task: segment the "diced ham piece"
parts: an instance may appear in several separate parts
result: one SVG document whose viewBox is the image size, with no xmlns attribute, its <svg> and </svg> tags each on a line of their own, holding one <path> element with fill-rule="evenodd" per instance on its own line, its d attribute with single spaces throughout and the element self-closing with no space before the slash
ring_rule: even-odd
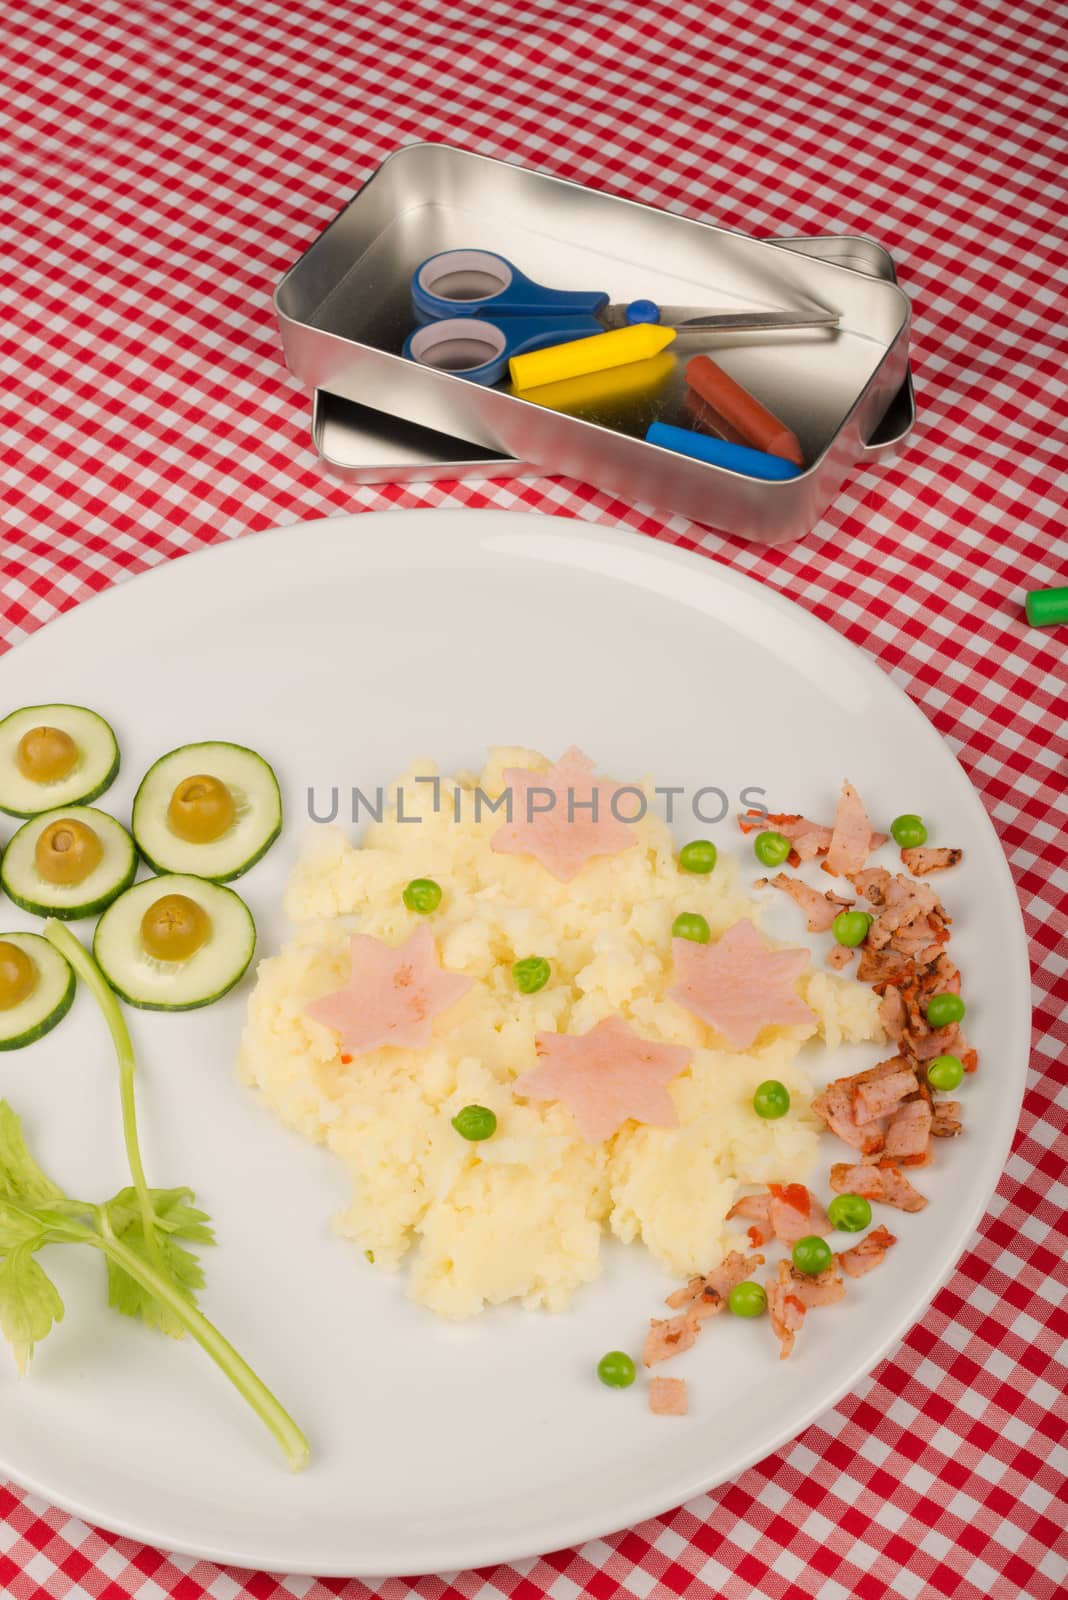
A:
<svg viewBox="0 0 1068 1600">
<path fill-rule="evenodd" d="M 959 864 L 964 852 L 959 848 L 918 846 L 902 848 L 901 859 L 908 870 L 917 876 L 924 876 L 934 872 L 945 870 Z"/>
<path fill-rule="evenodd" d="M 832 1189 L 837 1193 L 855 1193 L 871 1201 L 884 1203 L 907 1212 L 915 1212 L 923 1209 L 927 1203 L 926 1198 L 919 1194 L 894 1164 L 880 1162 L 880 1165 L 835 1163 L 831 1168 L 830 1181 Z"/>
<path fill-rule="evenodd" d="M 805 1316 L 804 1304 L 787 1284 L 771 1279 L 766 1284 L 769 1316 L 772 1328 L 780 1342 L 779 1360 L 787 1359 L 793 1350 L 796 1335 L 803 1325 Z"/>
<path fill-rule="evenodd" d="M 896 1110 L 887 1125 L 884 1150 L 886 1157 L 912 1164 L 923 1162 L 927 1156 L 933 1121 L 931 1105 L 925 1098 L 921 1097 L 906 1102 Z"/>
<path fill-rule="evenodd" d="M 885 1226 L 880 1225 L 872 1230 L 856 1245 L 838 1254 L 837 1258 L 843 1271 L 852 1278 L 862 1277 L 882 1263 L 887 1252 L 897 1241 Z"/>
<path fill-rule="evenodd" d="M 963 1130 L 961 1117 L 962 1109 L 961 1101 L 934 1101 L 932 1109 L 931 1135 L 936 1138 L 951 1138 L 959 1136 Z"/>
<path fill-rule="evenodd" d="M 826 957 L 827 965 L 834 970 L 839 971 L 849 966 L 857 953 L 856 948 L 844 946 L 836 943 L 831 948 Z"/>
<path fill-rule="evenodd" d="M 668 1296 L 666 1303 L 676 1310 L 690 1305 L 694 1306 L 698 1322 L 721 1311 L 733 1288 L 749 1279 L 765 1259 L 762 1254 L 756 1253 L 747 1255 L 733 1250 L 724 1259 L 720 1266 L 707 1274 L 691 1278 L 686 1285 Z"/>
<path fill-rule="evenodd" d="M 772 1235 L 772 1230 L 770 1214 L 771 1200 L 770 1194 L 755 1194 L 742 1197 L 733 1204 L 726 1214 L 725 1220 L 730 1221 L 740 1217 L 754 1225 L 747 1230 L 752 1241 L 763 1245 Z M 759 1234 L 759 1241 L 754 1235 Z"/>
<path fill-rule="evenodd" d="M 688 1412 L 687 1388 L 685 1380 L 675 1378 L 653 1377 L 649 1383 L 649 1407 L 652 1414 L 667 1416 L 685 1416 Z"/>
<path fill-rule="evenodd" d="M 836 1303 L 844 1298 L 845 1290 L 837 1262 L 832 1258 L 832 1263 L 821 1273 L 812 1275 L 801 1272 L 788 1261 L 780 1262 L 778 1268 L 779 1280 L 801 1303 L 805 1310 Z"/>
<path fill-rule="evenodd" d="M 833 1230 L 824 1209 L 818 1199 L 804 1185 L 793 1183 L 785 1186 L 770 1184 L 770 1220 L 775 1237 L 781 1242 L 792 1245 L 799 1239 L 813 1234 L 824 1236 Z"/>
<path fill-rule="evenodd" d="M 781 872 L 766 882 L 790 895 L 806 917 L 807 932 L 823 932 L 829 930 L 835 918 L 843 908 L 849 908 L 854 903 L 851 899 L 836 895 L 830 891 L 822 892 L 799 880 Z"/>
<path fill-rule="evenodd" d="M 744 1196 L 735 1203 L 725 1216 L 728 1221 L 738 1217 L 753 1221 L 768 1235 L 772 1235 L 781 1242 L 791 1245 L 801 1238 L 814 1234 L 824 1236 L 833 1230 L 821 1203 L 804 1185 L 794 1183 L 786 1185 L 770 1184 L 768 1194 Z"/>
<path fill-rule="evenodd" d="M 675 1317 L 662 1320 L 652 1319 L 643 1350 L 643 1364 L 649 1367 L 684 1352 L 693 1346 L 700 1331 L 700 1321 L 691 1307 Z"/>
<path fill-rule="evenodd" d="M 876 837 L 862 802 L 854 787 L 847 780 L 843 784 L 830 844 L 823 862 L 823 870 L 838 876 L 848 876 L 864 869 L 869 855 L 876 846 Z M 881 835 L 878 842 L 885 842 L 885 835 Z"/>
</svg>

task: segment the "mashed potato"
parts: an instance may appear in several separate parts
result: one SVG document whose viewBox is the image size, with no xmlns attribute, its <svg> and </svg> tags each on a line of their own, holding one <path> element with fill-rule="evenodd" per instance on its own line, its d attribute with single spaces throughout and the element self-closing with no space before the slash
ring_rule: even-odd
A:
<svg viewBox="0 0 1068 1600">
<path fill-rule="evenodd" d="M 724 855 L 707 877 L 679 872 L 669 827 L 652 813 L 635 826 L 638 848 L 590 862 L 570 884 L 559 883 L 532 858 L 493 853 L 489 843 L 502 817 L 474 815 L 475 784 L 497 795 L 506 766 L 545 768 L 535 751 L 495 750 L 483 775 L 441 781 L 434 812 L 433 764 L 419 762 L 400 781 L 408 823 L 389 812 L 356 848 L 337 827 L 317 828 L 292 876 L 285 903 L 296 934 L 280 954 L 260 962 L 237 1069 L 287 1125 L 332 1150 L 345 1163 L 354 1192 L 336 1225 L 385 1268 L 409 1260 L 411 1296 L 445 1316 L 460 1318 L 513 1298 L 528 1307 L 561 1308 L 579 1285 L 598 1276 L 602 1232 L 643 1242 L 673 1274 L 711 1270 L 739 1239 L 723 1220 L 742 1183 L 805 1180 L 815 1161 L 819 1124 L 809 1111 L 810 1084 L 800 1059 L 805 1041 L 817 1035 L 829 1045 L 881 1038 L 873 992 L 851 981 L 807 968 L 797 988 L 817 1017 L 815 1025 L 766 1028 L 745 1054 L 724 1049 L 713 1031 L 671 999 L 671 922 L 683 910 L 703 913 L 715 937 L 759 908 L 740 888 L 736 863 Z M 477 980 L 467 994 L 435 1021 L 433 1045 L 423 1051 L 384 1047 L 342 1063 L 334 1032 L 304 1014 L 306 1005 L 347 982 L 350 934 L 359 931 L 399 945 L 419 920 L 403 906 L 402 889 L 413 877 L 432 877 L 445 892 L 431 923 L 443 966 Z M 669 1130 L 628 1124 L 602 1146 L 587 1145 L 563 1105 L 517 1099 L 512 1081 L 534 1064 L 536 1032 L 583 1032 L 610 1015 L 623 1015 L 642 1036 L 691 1047 L 692 1064 L 670 1085 L 681 1127 Z M 791 1091 L 793 1112 L 781 1121 L 763 1121 L 752 1112 L 752 1091 L 765 1078 L 781 1079 Z M 470 1102 L 492 1108 L 499 1122 L 493 1139 L 472 1144 L 456 1135 L 450 1119 Z M 551 959 L 553 980 L 535 995 L 518 994 L 510 970 L 514 960 L 534 953 Z"/>
</svg>

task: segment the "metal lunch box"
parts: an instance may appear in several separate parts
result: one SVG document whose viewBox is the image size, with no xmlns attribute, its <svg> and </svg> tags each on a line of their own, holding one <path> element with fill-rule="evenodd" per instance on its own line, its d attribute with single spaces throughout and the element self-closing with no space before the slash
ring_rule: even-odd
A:
<svg viewBox="0 0 1068 1600">
<path fill-rule="evenodd" d="M 388 482 L 405 483 L 470 479 L 500 479 L 544 476 L 543 470 L 532 463 L 524 463 L 406 421 L 318 388 L 313 395 L 311 428 L 312 442 L 325 470 L 340 481 L 363 484 Z M 864 237 L 832 235 L 768 240 L 774 245 L 848 265 L 855 270 L 896 282 L 896 269 L 890 253 L 880 243 Z M 869 463 L 893 459 L 915 423 L 915 402 L 910 372 L 863 449 L 862 462 Z"/>
<path fill-rule="evenodd" d="M 805 534 L 824 512 L 851 467 L 880 448 L 875 436 L 889 407 L 908 389 L 909 302 L 885 267 L 885 252 L 867 240 L 834 240 L 835 261 L 821 257 L 822 240 L 761 241 L 444 145 L 405 146 L 386 160 L 280 282 L 275 299 L 288 366 L 312 390 L 358 405 L 357 426 L 393 419 L 480 447 L 463 452 L 467 475 L 517 475 L 528 462 L 543 474 L 567 474 L 756 541 L 773 544 Z M 646 444 L 643 431 L 652 418 L 685 423 L 683 360 L 655 396 L 567 413 L 403 359 L 399 351 L 413 324 L 409 280 L 419 262 L 437 251 L 466 246 L 498 251 L 516 261 L 530 276 L 557 287 L 606 288 L 616 302 L 640 297 L 726 310 L 825 305 L 839 313 L 838 328 L 703 335 L 686 353 L 705 350 L 798 434 L 808 466 L 796 479 L 768 484 Z M 457 453 L 453 445 L 420 435 L 413 453 Z M 317 429 L 323 428 L 321 395 L 317 400 Z"/>
</svg>

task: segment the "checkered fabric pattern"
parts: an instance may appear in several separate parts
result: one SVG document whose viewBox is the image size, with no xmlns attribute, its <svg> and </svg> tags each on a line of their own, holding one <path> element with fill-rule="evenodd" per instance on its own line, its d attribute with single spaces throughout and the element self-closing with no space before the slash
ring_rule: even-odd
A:
<svg viewBox="0 0 1068 1600">
<path fill-rule="evenodd" d="M 712 1494 L 630 1531 L 508 1568 L 378 1585 L 221 1570 L 94 1531 L 12 1486 L 0 1488 L 0 1588 L 5 1596 L 215 1600 L 388 1596 L 667 1600 L 671 1596 L 1052 1600 L 1068 1588 L 1065 1524 L 1066 1144 L 1066 630 L 1031 630 L 1021 616 L 1026 589 L 1068 582 L 1063 464 L 1067 447 L 1064 332 L 1067 16 L 1054 0 L 737 0 L 705 5 L 666 0 L 447 0 L 362 4 L 357 0 L 7 0 L 1 59 L 5 419 L 0 627 L 6 646 L 104 586 L 206 544 L 332 512 L 405 506 L 532 508 L 630 528 L 706 553 L 782 591 L 875 656 L 949 741 L 984 799 L 1011 860 L 1033 946 L 1037 1030 L 1026 1105 L 1010 1162 L 976 1238 L 924 1320 L 858 1390 L 788 1447 Z M 380 160 L 400 142 L 443 139 L 757 234 L 870 233 L 891 248 L 914 304 L 919 428 L 898 464 L 856 473 L 818 529 L 798 545 L 762 550 L 566 480 L 347 488 L 322 475 L 309 444 L 309 402 L 283 368 L 269 300 L 273 284 Z"/>
</svg>

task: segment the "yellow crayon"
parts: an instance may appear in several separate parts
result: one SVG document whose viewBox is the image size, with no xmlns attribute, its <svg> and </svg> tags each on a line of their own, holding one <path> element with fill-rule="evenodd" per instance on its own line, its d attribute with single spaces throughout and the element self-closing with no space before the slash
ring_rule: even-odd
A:
<svg viewBox="0 0 1068 1600">
<path fill-rule="evenodd" d="M 676 338 L 676 330 L 657 324 L 642 323 L 512 357 L 509 363 L 511 380 L 515 390 L 526 390 L 643 360 L 660 352 Z"/>
<path fill-rule="evenodd" d="M 660 388 L 675 368 L 675 356 L 663 351 L 645 360 L 630 362 L 623 366 L 563 380 L 522 391 L 522 398 L 550 409 L 571 412 L 616 405 L 644 399 Z"/>
</svg>

